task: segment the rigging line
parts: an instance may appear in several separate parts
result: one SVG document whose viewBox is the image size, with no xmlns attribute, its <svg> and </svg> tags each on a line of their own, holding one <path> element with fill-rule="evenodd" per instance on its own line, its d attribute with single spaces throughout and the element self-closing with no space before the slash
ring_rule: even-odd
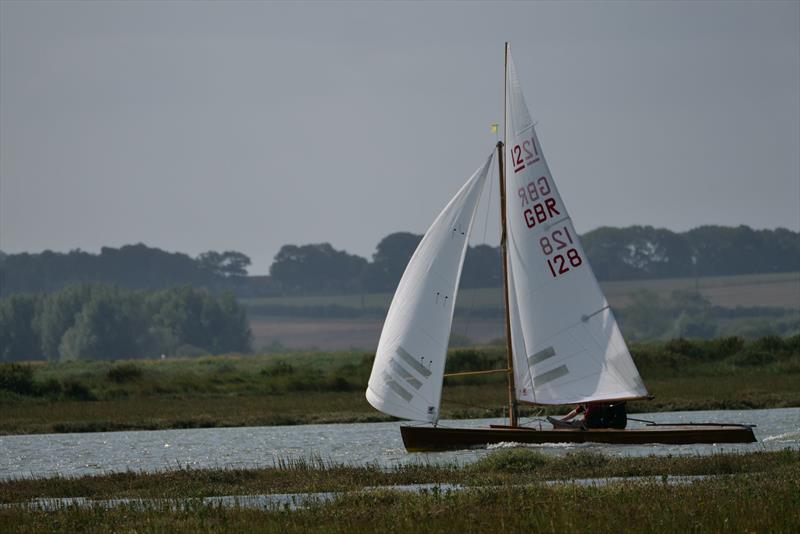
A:
<svg viewBox="0 0 800 534">
<path fill-rule="evenodd" d="M 653 424 L 653 425 L 657 424 L 656 422 L 649 420 L 639 419 L 631 417 L 628 416 L 627 419 L 631 421 L 642 422 L 642 423 Z"/>
<path fill-rule="evenodd" d="M 443 395 L 442 403 L 446 402 L 452 404 L 485 410 L 488 408 L 484 405 L 481 405 L 470 403 L 448 399 Z"/>
<path fill-rule="evenodd" d="M 467 337 L 471 321 L 471 315 L 474 310 L 477 288 L 472 288 L 470 302 L 465 319 L 465 325 L 463 331 L 463 335 Z M 486 203 L 485 218 L 483 229 L 482 243 L 486 244 L 486 236 L 488 228 L 488 220 L 491 207 L 492 195 L 494 189 L 491 185 L 487 185 L 489 188 L 488 198 Z M 490 174 L 487 179 L 487 184 L 492 184 L 494 175 L 494 166 L 490 166 Z M 469 242 L 468 246 L 467 250 L 469 250 Z"/>
</svg>

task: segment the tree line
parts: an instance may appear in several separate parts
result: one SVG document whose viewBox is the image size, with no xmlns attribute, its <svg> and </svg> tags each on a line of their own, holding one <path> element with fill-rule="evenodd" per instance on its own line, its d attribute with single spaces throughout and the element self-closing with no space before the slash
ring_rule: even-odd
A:
<svg viewBox="0 0 800 534">
<path fill-rule="evenodd" d="M 193 258 L 186 254 L 166 252 L 140 243 L 119 248 L 103 247 L 98 255 L 76 249 L 65 254 L 47 250 L 41 253 L 4 254 L 0 256 L 0 296 L 22 293 L 55 292 L 71 284 L 93 282 L 107 283 L 130 289 L 159 289 L 186 284 L 219 292 L 233 290 L 244 282 L 251 259 L 240 252 L 232 251 L 221 252 L 210 251 Z"/>
<path fill-rule="evenodd" d="M 51 361 L 65 361 L 83 359 L 116 359 L 235 352 L 251 351 L 252 335 L 244 309 L 231 294 L 215 296 L 206 291 L 186 286 L 157 291 L 133 291 L 103 284 L 76 284 L 49 294 L 18 294 L 0 300 L 0 360 L 40 359 L 44 357 Z"/>
<path fill-rule="evenodd" d="M 239 251 L 207 252 L 193 258 L 183 253 L 172 253 L 138 244 L 118 248 L 104 247 L 98 255 L 76 250 L 65 254 L 47 251 L 41 253 L 0 255 L 0 296 L 23 293 L 56 291 L 70 284 L 85 282 L 104 282 L 131 289 L 159 289 L 184 284 L 205 288 L 216 293 L 230 291 L 241 297 L 302 294 L 337 294 L 393 291 L 422 235 L 398 231 L 382 238 L 370 260 L 338 249 L 327 243 L 283 246 L 274 258 L 269 277 L 249 277 L 246 273 L 251 259 Z M 584 247 L 598 278 L 602 281 L 787 272 L 800 270 L 800 233 L 785 229 L 755 230 L 748 227 L 704 226 L 680 233 L 644 225 L 623 228 L 601 227 L 582 236 Z M 468 247 L 461 283 L 464 288 L 497 287 L 503 283 L 499 248 L 486 245 Z"/>
<path fill-rule="evenodd" d="M 800 270 L 800 233 L 780 228 L 773 230 L 755 230 L 745 226 L 732 227 L 704 226 L 682 233 L 645 226 L 632 226 L 624 228 L 602 227 L 582 235 L 582 242 L 598 279 L 604 281 L 789 272 Z M 330 244 L 286 245 L 277 254 L 270 270 L 272 278 L 284 294 L 325 294 L 394 291 L 406 266 L 422 235 L 400 232 L 385 237 L 377 246 L 371 262 L 361 257 L 333 248 Z M 502 271 L 499 247 L 479 245 L 468 248 L 461 281 L 463 288 L 496 287 L 502 285 Z"/>
</svg>

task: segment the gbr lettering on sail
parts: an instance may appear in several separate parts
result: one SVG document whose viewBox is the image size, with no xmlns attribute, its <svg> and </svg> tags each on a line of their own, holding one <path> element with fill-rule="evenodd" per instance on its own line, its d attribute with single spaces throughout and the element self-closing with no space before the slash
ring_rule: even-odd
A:
<svg viewBox="0 0 800 534">
<path fill-rule="evenodd" d="M 548 273 L 555 278 L 565 275 L 584 264 L 583 260 L 568 225 L 555 223 L 555 228 L 551 227 L 557 218 L 566 213 L 553 193 L 554 190 L 547 175 L 536 175 L 536 164 L 542 160 L 534 136 L 510 147 L 509 153 L 511 166 L 514 174 L 522 178 L 522 184 L 517 190 L 519 213 L 528 229 L 533 233 L 532 238 L 538 237 L 538 241 Z M 523 172 L 527 168 L 529 172 Z M 529 176 L 535 176 L 532 180 Z"/>
</svg>

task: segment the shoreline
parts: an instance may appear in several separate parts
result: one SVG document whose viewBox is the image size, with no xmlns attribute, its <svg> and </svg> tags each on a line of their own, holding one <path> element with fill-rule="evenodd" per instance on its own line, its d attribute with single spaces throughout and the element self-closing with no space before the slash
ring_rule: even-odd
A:
<svg viewBox="0 0 800 534">
<path fill-rule="evenodd" d="M 187 429 L 291 426 L 321 424 L 346 424 L 402 421 L 372 410 L 372 412 L 341 412 L 287 415 L 283 414 L 272 414 L 228 416 L 216 418 L 203 414 L 192 415 L 171 419 L 134 420 L 128 421 L 100 419 L 96 420 L 72 420 L 53 422 L 26 423 L 0 428 L 0 437 L 28 435 L 78 433 Z M 770 400 L 763 402 L 742 401 L 726 402 L 709 401 L 703 402 L 667 402 L 648 405 L 639 401 L 627 414 L 632 417 L 642 413 L 659 413 L 677 411 L 746 410 L 790 408 L 800 407 L 800 403 Z M 444 412 L 442 419 L 457 420 L 499 418 L 506 415 L 506 407 L 499 406 L 493 409 L 489 408 L 458 409 Z M 563 408 L 541 410 L 540 416 L 555 415 L 564 412 Z M 96 406 L 101 406 L 106 401 L 91 401 Z M 525 417 L 533 416 L 529 412 Z"/>
</svg>

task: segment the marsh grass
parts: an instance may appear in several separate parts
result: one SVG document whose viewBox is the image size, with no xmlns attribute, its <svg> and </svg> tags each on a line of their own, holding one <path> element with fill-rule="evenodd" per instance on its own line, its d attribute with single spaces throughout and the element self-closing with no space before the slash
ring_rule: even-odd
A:
<svg viewBox="0 0 800 534">
<path fill-rule="evenodd" d="M 173 498 L 276 493 L 351 491 L 367 487 L 433 483 L 455 483 L 473 486 L 522 485 L 549 480 L 608 477 L 658 477 L 664 475 L 720 475 L 766 473 L 778 473 L 788 470 L 800 471 L 800 451 L 757 452 L 744 454 L 722 453 L 705 456 L 674 457 L 662 456 L 615 458 L 588 451 L 571 452 L 561 458 L 522 448 L 493 452 L 472 464 L 460 465 L 454 463 L 442 465 L 408 464 L 387 468 L 370 465 L 357 466 L 337 464 L 318 457 L 307 459 L 276 459 L 271 466 L 257 469 L 201 469 L 181 468 L 151 473 L 128 472 L 93 476 L 20 479 L 0 481 L 0 503 L 22 502 L 37 498 L 60 497 L 83 497 L 96 499 L 125 498 Z"/>
<path fill-rule="evenodd" d="M 147 475 L 131 473 L 93 477 L 6 481 L 0 484 L 0 502 L 7 503 L 51 496 L 83 496 L 97 499 L 127 497 L 185 497 L 299 491 L 343 491 L 332 503 L 317 504 L 295 511 L 277 508 L 265 511 L 211 506 L 192 501 L 176 508 L 162 504 L 145 509 L 125 506 L 110 509 L 65 507 L 47 513 L 18 507 L 0 508 L 0 530 L 20 532 L 65 531 L 109 532 L 113 531 L 332 532 L 486 532 L 509 531 L 578 532 L 796 532 L 800 524 L 800 451 L 791 451 L 687 457 L 609 458 L 590 453 L 575 453 L 563 458 L 548 457 L 532 450 L 501 450 L 470 466 L 406 466 L 384 471 L 373 466 L 355 467 L 338 466 L 320 460 L 279 462 L 271 468 L 255 470 L 181 470 Z M 427 482 L 459 483 L 468 487 L 462 491 L 435 490 L 408 494 L 387 490 L 363 492 L 350 491 L 370 486 Z M 650 474 L 654 477 L 597 487 L 570 484 L 551 486 L 536 483 L 555 478 L 611 477 Z M 677 486 L 664 483 L 659 476 L 669 474 L 720 475 Z"/>
<path fill-rule="evenodd" d="M 57 364 L 0 364 L 0 434 L 95 431 L 381 421 L 391 420 L 368 405 L 363 394 L 370 373 L 373 355 L 361 352 L 301 353 L 250 356 L 232 355 L 211 357 L 124 361 L 80 361 Z M 674 341 L 631 344 L 632 353 L 655 401 L 630 403 L 629 412 L 783 407 L 800 405 L 800 336 L 785 339 L 770 337 L 752 341 L 730 338 L 706 341 Z M 442 418 L 503 417 L 507 392 L 503 374 L 446 379 L 443 393 Z M 450 351 L 447 372 L 503 368 L 505 355 L 501 345 Z M 542 411 L 547 414 L 564 412 L 560 407 Z"/>
</svg>

